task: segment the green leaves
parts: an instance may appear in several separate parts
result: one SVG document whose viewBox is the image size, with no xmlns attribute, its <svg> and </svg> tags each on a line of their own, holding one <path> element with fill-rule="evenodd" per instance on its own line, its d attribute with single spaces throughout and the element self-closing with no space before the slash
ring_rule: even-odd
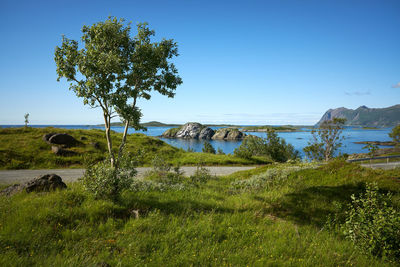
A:
<svg viewBox="0 0 400 267">
<path fill-rule="evenodd" d="M 124 26 L 124 20 L 110 17 L 105 22 L 101 22 L 88 26 L 83 26 L 81 39 L 84 47 L 78 51 L 78 42 L 67 38 L 63 36 L 62 45 L 55 50 L 55 60 L 57 67 L 58 80 L 63 77 L 71 82 L 70 89 L 74 91 L 78 97 L 82 97 L 84 103 L 93 106 L 101 106 L 105 112 L 111 114 L 115 112 L 124 120 L 137 119 L 140 114 L 136 108 L 136 99 L 141 98 L 149 100 L 151 96 L 150 92 L 154 90 L 169 97 L 174 97 L 174 91 L 182 82 L 174 65 L 168 61 L 178 55 L 177 44 L 172 40 L 164 39 L 160 42 L 151 42 L 151 37 L 155 35 L 154 30 L 150 30 L 147 23 L 138 23 L 137 28 L 137 34 L 133 39 L 130 35 L 131 25 Z"/>
<path fill-rule="evenodd" d="M 341 141 L 345 138 L 340 134 L 342 134 L 343 126 L 346 120 L 342 118 L 335 118 L 327 121 L 325 121 L 321 124 L 318 129 L 312 131 L 312 141 L 310 141 L 308 146 L 303 149 L 305 153 L 308 158 L 320 161 L 323 160 L 327 161 L 333 157 L 335 152 L 343 145 Z"/>
<path fill-rule="evenodd" d="M 129 24 L 124 26 L 124 20 L 113 17 L 109 17 L 106 21 L 97 23 L 90 26 L 83 26 L 81 40 L 84 47 L 78 51 L 78 42 L 67 38 L 63 37 L 61 46 L 55 49 L 55 60 L 57 67 L 57 81 L 64 77 L 70 82 L 70 90 L 74 91 L 77 97 L 83 98 L 83 103 L 92 107 L 101 107 L 103 112 L 109 151 L 111 158 L 111 165 L 113 165 L 114 159 L 109 131 L 111 118 L 117 113 L 120 118 L 136 129 L 141 129 L 139 122 L 142 115 L 141 111 L 137 106 L 137 100 L 143 98 L 147 100 L 151 99 L 151 90 L 170 97 L 175 95 L 174 91 L 182 82 L 173 63 L 169 62 L 173 57 L 178 56 L 177 44 L 172 40 L 164 39 L 160 42 L 152 42 L 151 39 L 155 34 L 154 30 L 150 30 L 147 23 L 138 23 L 137 28 L 137 34 L 133 39 L 130 35 L 131 28 Z M 120 153 L 124 147 L 125 134 L 120 149 Z"/>
</svg>

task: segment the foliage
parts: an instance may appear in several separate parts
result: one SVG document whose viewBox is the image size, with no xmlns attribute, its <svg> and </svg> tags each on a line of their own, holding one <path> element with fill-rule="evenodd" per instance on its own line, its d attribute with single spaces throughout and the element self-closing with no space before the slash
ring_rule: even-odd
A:
<svg viewBox="0 0 400 267">
<path fill-rule="evenodd" d="M 216 152 L 214 148 L 208 141 L 204 141 L 202 151 L 203 153 L 207 153 L 216 154 Z"/>
<path fill-rule="evenodd" d="M 283 182 L 288 178 L 290 174 L 305 169 L 316 168 L 316 165 L 312 164 L 304 164 L 296 166 L 284 165 L 274 168 L 269 169 L 262 173 L 254 175 L 249 178 L 241 180 L 238 180 L 231 182 L 231 189 L 236 190 L 244 191 L 248 191 L 267 190 L 271 186 L 276 186 Z"/>
<path fill-rule="evenodd" d="M 342 140 L 345 138 L 341 135 L 342 133 L 344 123 L 345 124 L 346 120 L 342 118 L 333 118 L 335 119 L 325 121 L 321 123 L 318 129 L 312 129 L 312 140 L 307 144 L 310 144 L 303 149 L 307 157 L 310 159 L 321 161 L 322 160 L 328 161 L 333 157 L 335 153 L 342 145 Z"/>
<path fill-rule="evenodd" d="M 24 120 L 25 124 L 25 127 L 27 127 L 29 122 L 29 113 L 26 113 L 24 116 L 25 122 Z"/>
<path fill-rule="evenodd" d="M 55 60 L 57 67 L 58 81 L 64 77 L 70 84 L 70 90 L 74 91 L 77 96 L 83 98 L 83 103 L 95 107 L 101 107 L 105 124 L 107 144 L 111 165 L 118 168 L 119 162 L 126 140 L 127 129 L 130 125 L 136 129 L 142 128 L 139 122 L 142 115 L 141 111 L 137 105 L 137 100 L 142 98 L 148 100 L 152 97 L 149 93 L 153 90 L 163 95 L 174 97 L 174 91 L 182 82 L 173 63 L 168 60 L 178 55 L 177 45 L 172 39 L 168 40 L 164 39 L 159 42 L 152 42 L 151 37 L 155 35 L 154 31 L 149 29 L 146 23 L 137 23 L 137 34 L 133 39 L 130 35 L 131 25 L 124 26 L 124 20 L 110 17 L 105 22 L 101 22 L 88 26 L 82 26 L 82 42 L 85 47 L 79 50 L 77 41 L 63 37 L 61 46 L 55 48 Z M 116 159 L 110 135 L 111 119 L 117 114 L 125 122 L 125 129 Z"/>
<path fill-rule="evenodd" d="M 194 174 L 190 176 L 190 179 L 191 183 L 196 184 L 194 185 L 204 184 L 212 178 L 212 176 L 210 173 L 210 171 L 206 168 L 200 165 L 198 165 Z"/>
<path fill-rule="evenodd" d="M 286 144 L 286 141 L 278 136 L 274 131 L 268 131 L 266 139 L 255 136 L 250 135 L 245 137 L 241 144 L 238 148 L 234 150 L 234 155 L 238 157 L 249 159 L 254 156 L 261 156 L 268 157 L 274 161 L 281 162 L 286 162 L 287 160 L 294 159 L 298 158 L 298 153 L 291 144 Z"/>
<path fill-rule="evenodd" d="M 354 195 L 351 196 L 352 202 L 349 206 L 349 210 L 346 213 L 346 220 L 343 226 L 343 230 L 346 237 L 350 239 L 354 244 L 364 252 L 381 257 L 395 258 L 400 259 L 400 220 L 399 211 L 395 210 L 391 205 L 392 199 L 392 193 L 383 194 L 379 193 L 379 189 L 376 183 L 372 184 L 367 184 L 365 193 L 361 194 L 357 197 Z"/>
<path fill-rule="evenodd" d="M 367 144 L 367 145 L 362 148 L 364 149 L 368 149 L 369 153 L 368 153 L 370 157 L 374 157 L 376 152 L 379 148 L 376 144 Z"/>
<path fill-rule="evenodd" d="M 395 126 L 389 134 L 389 138 L 390 137 L 394 140 L 392 141 L 398 144 L 396 145 L 400 145 L 400 124 L 396 126 Z"/>
<path fill-rule="evenodd" d="M 83 185 L 86 190 L 93 194 L 95 198 L 100 199 L 117 199 L 123 191 L 130 188 L 133 180 L 136 175 L 137 171 L 134 169 L 137 165 L 137 157 L 129 154 L 125 154 L 120 160 L 120 164 L 119 168 L 110 167 L 107 160 L 98 163 L 93 165 L 89 165 L 86 169 L 85 173 L 82 179 Z"/>
<path fill-rule="evenodd" d="M 225 155 L 225 154 L 221 148 L 218 148 L 217 150 L 217 154 L 220 155 Z"/>
</svg>

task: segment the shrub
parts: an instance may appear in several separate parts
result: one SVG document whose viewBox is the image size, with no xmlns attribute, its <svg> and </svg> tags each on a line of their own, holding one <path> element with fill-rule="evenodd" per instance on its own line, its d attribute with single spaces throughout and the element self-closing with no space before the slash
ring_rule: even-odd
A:
<svg viewBox="0 0 400 267">
<path fill-rule="evenodd" d="M 175 167 L 174 168 L 174 172 L 171 172 L 172 165 L 165 160 L 162 156 L 155 156 L 152 162 L 153 166 L 152 170 L 148 172 L 146 178 L 149 180 L 153 180 L 153 181 L 162 183 L 168 185 L 181 183 L 183 179 L 183 173 L 181 170 L 179 165 Z"/>
<path fill-rule="evenodd" d="M 205 141 L 203 145 L 202 152 L 204 153 L 208 153 L 215 154 L 216 152 L 216 151 L 212 145 L 207 141 Z"/>
<path fill-rule="evenodd" d="M 331 120 L 327 120 L 321 123 L 318 129 L 313 129 L 311 133 L 312 133 L 312 139 L 304 149 L 303 149 L 307 157 L 311 160 L 315 160 L 320 161 L 324 160 L 327 161 L 331 159 L 334 155 L 337 150 L 342 146 L 342 142 L 344 138 L 342 135 L 343 127 L 347 119 L 341 118 L 334 118 Z"/>
<path fill-rule="evenodd" d="M 115 199 L 119 197 L 120 193 L 124 190 L 129 189 L 134 178 L 137 172 L 135 169 L 137 163 L 131 155 L 126 154 L 121 157 L 120 162 L 119 168 L 110 167 L 109 158 L 103 161 L 96 164 L 91 164 L 87 166 L 86 171 L 82 179 L 83 185 L 86 190 L 93 194 L 95 198 L 102 199 Z"/>
<path fill-rule="evenodd" d="M 197 166 L 197 168 L 195 172 L 191 177 L 190 175 L 190 180 L 192 183 L 197 185 L 207 183 L 207 181 L 211 179 L 212 177 L 209 170 L 206 168 L 202 166 Z"/>
<path fill-rule="evenodd" d="M 379 194 L 376 183 L 372 184 L 367 184 L 365 193 L 357 197 L 353 195 L 351 197 L 352 201 L 346 214 L 346 219 L 343 225 L 343 231 L 346 237 L 350 239 L 361 251 L 377 256 L 400 259 L 400 217 L 398 212 L 391 206 L 392 196 L 390 193 L 386 194 Z"/>
<path fill-rule="evenodd" d="M 250 135 L 245 138 L 242 143 L 238 148 L 234 150 L 234 155 L 238 157 L 249 159 L 253 156 L 263 156 L 268 157 L 275 161 L 280 162 L 285 162 L 289 160 L 298 158 L 299 152 L 290 144 L 286 144 L 285 140 L 277 136 L 277 134 L 273 131 L 268 131 L 267 138 L 262 138 L 255 136 Z"/>
<path fill-rule="evenodd" d="M 400 124 L 396 126 L 395 126 L 389 134 L 389 137 L 391 137 L 393 141 L 394 143 L 395 141 L 396 145 L 400 145 Z"/>
<path fill-rule="evenodd" d="M 225 154 L 221 148 L 218 148 L 217 150 L 217 154 L 220 155 L 225 155 Z"/>
<path fill-rule="evenodd" d="M 291 173 L 305 169 L 313 168 L 317 165 L 309 164 L 303 164 L 299 166 L 290 166 L 278 167 L 269 169 L 265 172 L 257 175 L 254 175 L 247 179 L 239 180 L 235 181 L 231 183 L 231 189 L 235 190 L 250 191 L 254 191 L 263 189 L 267 189 L 271 185 L 275 185 L 281 183 L 288 178 Z"/>
</svg>

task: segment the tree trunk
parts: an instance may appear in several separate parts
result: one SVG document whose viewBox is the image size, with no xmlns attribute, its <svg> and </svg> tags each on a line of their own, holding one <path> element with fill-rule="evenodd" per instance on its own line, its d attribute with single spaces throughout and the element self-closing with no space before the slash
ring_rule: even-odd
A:
<svg viewBox="0 0 400 267">
<path fill-rule="evenodd" d="M 112 142 L 110 134 L 110 116 L 105 113 L 103 114 L 104 118 L 105 124 L 106 137 L 108 149 L 110 157 L 110 159 L 111 167 L 115 167 L 115 159 L 114 154 L 112 150 Z"/>
<path fill-rule="evenodd" d="M 122 156 L 122 154 L 126 141 L 127 132 L 129 127 L 129 121 L 126 121 L 121 144 L 120 143 L 119 149 L 117 161 L 115 165 L 116 165 L 116 168 L 118 168 L 119 163 Z"/>
</svg>

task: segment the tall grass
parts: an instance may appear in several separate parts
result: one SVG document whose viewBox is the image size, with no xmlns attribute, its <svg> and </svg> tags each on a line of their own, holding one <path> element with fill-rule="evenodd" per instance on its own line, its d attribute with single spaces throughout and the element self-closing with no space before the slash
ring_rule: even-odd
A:
<svg viewBox="0 0 400 267">
<path fill-rule="evenodd" d="M 364 169 L 357 165 L 336 162 L 314 169 L 294 170 L 278 183 L 270 184 L 265 189 L 232 191 L 231 184 L 237 181 L 259 176 L 278 166 L 284 169 L 286 165 L 272 165 L 238 173 L 218 179 L 211 179 L 205 184 L 180 190 L 124 192 L 118 201 L 97 200 L 87 195 L 79 183 L 69 184 L 67 190 L 48 193 L 19 194 L 9 198 L 0 196 L 0 266 L 58 265 L 63 266 L 94 266 L 105 262 L 113 266 L 191 266 L 375 266 L 392 266 L 396 263 L 360 253 L 351 242 L 336 233 L 325 229 L 324 225 L 329 214 L 342 212 L 335 203 L 350 204 L 352 194 L 363 191 L 366 182 L 376 181 L 382 190 L 392 191 L 394 205 L 399 208 L 400 170 L 384 171 Z"/>
</svg>

